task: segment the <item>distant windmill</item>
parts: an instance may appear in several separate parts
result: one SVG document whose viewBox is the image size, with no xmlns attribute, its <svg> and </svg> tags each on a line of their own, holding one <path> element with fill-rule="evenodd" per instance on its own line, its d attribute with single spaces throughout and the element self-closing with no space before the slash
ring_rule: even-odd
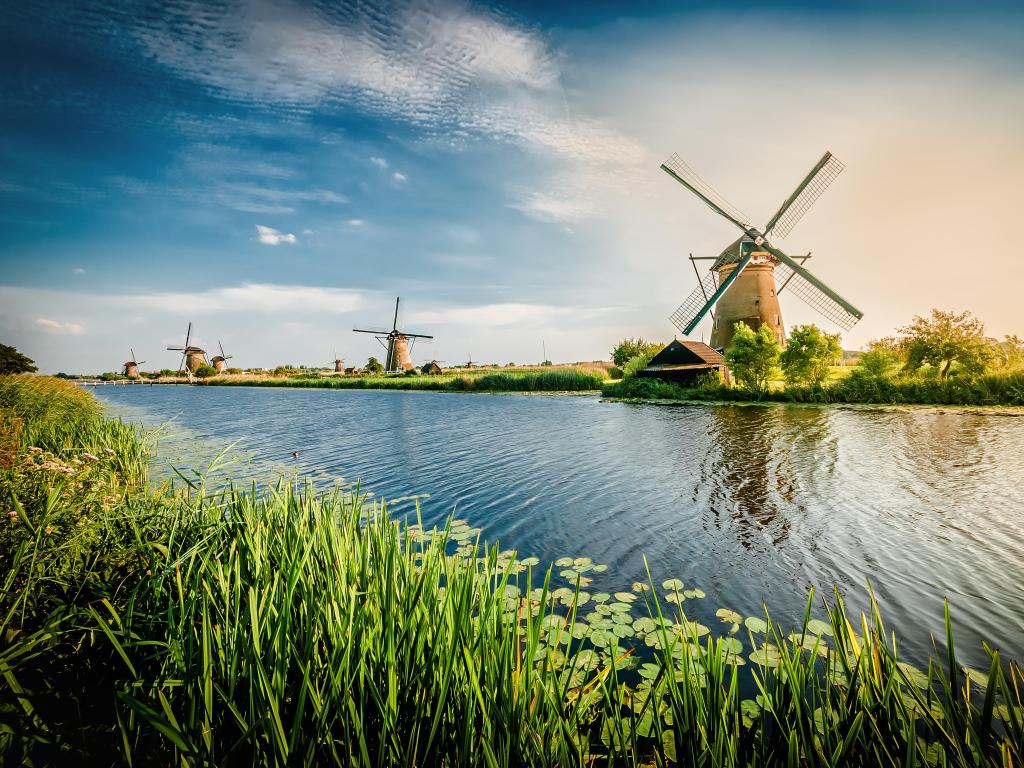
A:
<svg viewBox="0 0 1024 768">
<path fill-rule="evenodd" d="M 689 335 L 709 311 L 714 321 L 710 346 L 720 350 L 729 346 L 735 325 L 741 321 L 755 329 L 767 324 L 783 344 L 786 339 L 777 295 L 788 287 L 792 293 L 844 330 L 849 330 L 864 314 L 841 297 L 801 265 L 810 256 L 800 256 L 800 263 L 770 243 L 768 237 L 784 238 L 843 169 L 843 164 L 827 151 L 761 231 L 753 226 L 745 215 L 729 203 L 704 181 L 675 153 L 660 168 L 691 191 L 714 211 L 738 227 L 744 234 L 717 257 L 691 257 L 691 263 L 698 259 L 714 260 L 709 272 L 701 278 L 698 271 L 699 285 L 669 318 L 685 335 Z"/>
<path fill-rule="evenodd" d="M 173 351 L 178 351 L 182 352 L 181 362 L 179 363 L 178 374 L 184 369 L 189 378 L 201 365 L 206 364 L 206 352 L 201 348 L 190 345 L 190 340 L 192 324 L 190 321 L 188 328 L 185 341 L 184 346 L 168 346 L 166 350 Z"/>
<path fill-rule="evenodd" d="M 333 364 L 333 368 L 335 373 L 345 374 L 344 360 L 338 357 L 335 349 L 333 353 L 334 357 L 332 362 Z"/>
<path fill-rule="evenodd" d="M 122 375 L 134 379 L 141 378 L 137 367 L 146 361 L 136 361 L 136 356 L 133 349 L 130 347 L 131 356 L 130 360 L 125 362 L 123 365 Z"/>
<path fill-rule="evenodd" d="M 400 298 L 396 298 L 395 311 L 392 330 L 388 331 L 353 329 L 355 332 L 373 334 L 387 351 L 386 361 L 384 368 L 385 372 L 405 371 L 413 368 L 410 352 L 409 339 L 434 339 L 429 335 L 415 334 L 398 330 L 397 325 Z"/>
<path fill-rule="evenodd" d="M 226 361 L 232 358 L 234 356 L 226 354 L 222 345 L 218 339 L 218 345 L 221 354 L 212 358 L 211 362 L 213 366 L 218 374 L 222 373 L 227 369 Z"/>
</svg>

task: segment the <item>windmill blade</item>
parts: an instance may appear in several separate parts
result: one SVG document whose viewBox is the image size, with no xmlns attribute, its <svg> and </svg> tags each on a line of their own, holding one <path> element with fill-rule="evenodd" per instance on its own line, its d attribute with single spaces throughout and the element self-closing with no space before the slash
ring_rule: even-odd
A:
<svg viewBox="0 0 1024 768">
<path fill-rule="evenodd" d="M 774 271 L 778 294 L 787 286 L 791 292 L 811 307 L 843 329 L 848 331 L 863 317 L 863 313 L 845 300 L 807 270 L 783 252 L 767 243 L 763 245 L 781 262 Z"/>
<path fill-rule="evenodd" d="M 366 333 L 381 336 L 386 336 L 390 335 L 391 331 L 370 330 L 353 328 L 353 332 Z"/>
<path fill-rule="evenodd" d="M 689 335 L 708 311 L 712 308 L 721 296 L 751 261 L 752 253 L 747 253 L 725 279 L 717 287 L 711 297 L 704 301 L 705 292 L 714 286 L 713 277 L 709 286 L 703 281 L 690 295 L 687 299 L 670 317 L 673 323 L 681 330 L 684 335 Z"/>
<path fill-rule="evenodd" d="M 747 216 L 726 200 L 708 184 L 703 181 L 675 152 L 667 161 L 659 167 L 686 187 L 697 196 L 714 211 L 728 220 L 745 232 L 753 226 Z"/>
<path fill-rule="evenodd" d="M 398 316 L 399 308 L 400 297 L 396 297 L 396 303 L 393 324 L 393 331 L 397 331 L 397 320 Z"/>
<path fill-rule="evenodd" d="M 189 345 L 191 330 L 192 324 L 193 323 L 189 322 L 188 327 L 186 338 L 185 347 L 187 349 Z"/>
<path fill-rule="evenodd" d="M 130 360 L 134 362 L 136 360 L 136 356 L 134 352 L 133 348 L 130 347 L 131 356 Z"/>
<path fill-rule="evenodd" d="M 220 350 L 221 354 L 221 356 L 225 358 L 226 359 L 228 359 L 224 352 L 224 350 L 221 342 L 218 339 L 218 346 Z"/>
<path fill-rule="evenodd" d="M 145 363 L 147 361 L 143 360 L 141 361 L 137 361 L 137 365 L 141 365 Z"/>
<path fill-rule="evenodd" d="M 168 346 L 166 349 L 169 351 L 184 351 L 185 347 L 173 346 Z"/>
<path fill-rule="evenodd" d="M 844 164 L 827 151 L 824 155 L 781 206 L 765 227 L 765 237 L 775 236 L 784 239 L 812 205 L 844 169 Z"/>
<path fill-rule="evenodd" d="M 410 333 L 398 332 L 398 334 L 407 338 L 415 338 L 432 339 L 435 338 L 431 335 L 414 334 Z"/>
</svg>

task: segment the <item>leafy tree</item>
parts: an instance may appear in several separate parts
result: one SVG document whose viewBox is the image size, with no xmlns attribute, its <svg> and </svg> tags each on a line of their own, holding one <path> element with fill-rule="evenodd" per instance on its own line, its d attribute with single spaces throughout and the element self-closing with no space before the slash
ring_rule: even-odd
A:
<svg viewBox="0 0 1024 768">
<path fill-rule="evenodd" d="M 663 348 L 662 344 L 648 342 L 639 336 L 637 339 L 627 338 L 622 340 L 615 346 L 611 352 L 611 358 L 616 367 L 623 367 L 631 360 L 637 356 L 650 353 L 651 357 Z"/>
<path fill-rule="evenodd" d="M 869 342 L 867 350 L 860 355 L 858 367 L 854 370 L 854 374 L 879 379 L 884 379 L 895 375 L 906 362 L 905 356 L 900 342 L 891 336 Z"/>
<path fill-rule="evenodd" d="M 793 327 L 786 348 L 781 353 L 779 359 L 787 384 L 820 385 L 827 380 L 831 363 L 842 354 L 838 334 L 826 334 L 814 324 Z"/>
<path fill-rule="evenodd" d="M 1014 371 L 1024 369 L 1024 340 L 1015 335 L 1007 335 L 1003 341 L 995 343 L 992 348 L 991 360 L 993 365 L 1004 371 Z"/>
<path fill-rule="evenodd" d="M 217 371 L 213 366 L 206 364 L 201 364 L 192 374 L 198 378 L 209 378 L 217 375 Z"/>
<path fill-rule="evenodd" d="M 985 336 L 983 323 L 969 312 L 955 313 L 933 309 L 929 317 L 915 316 L 911 324 L 900 329 L 902 345 L 907 358 L 906 367 L 913 372 L 927 366 L 937 371 L 941 379 L 947 377 L 953 365 L 964 374 L 971 375 L 983 372 L 989 361 L 992 341 Z"/>
<path fill-rule="evenodd" d="M 767 392 L 768 383 L 778 364 L 781 350 L 774 332 L 767 324 L 761 326 L 756 332 L 743 322 L 734 325 L 732 341 L 725 354 L 726 359 L 738 383 L 744 388 L 760 396 Z"/>
<path fill-rule="evenodd" d="M 34 363 L 34 361 L 18 351 L 12 346 L 0 344 L 0 374 L 34 373 L 38 370 Z"/>
<path fill-rule="evenodd" d="M 376 358 L 371 356 L 368 360 L 364 370 L 368 373 L 374 375 L 381 373 L 383 369 L 382 365 Z"/>
<path fill-rule="evenodd" d="M 627 361 L 622 367 L 622 379 L 633 378 L 639 371 L 648 366 L 651 360 L 661 349 L 660 345 L 649 345 L 647 350 L 636 355 Z"/>
</svg>

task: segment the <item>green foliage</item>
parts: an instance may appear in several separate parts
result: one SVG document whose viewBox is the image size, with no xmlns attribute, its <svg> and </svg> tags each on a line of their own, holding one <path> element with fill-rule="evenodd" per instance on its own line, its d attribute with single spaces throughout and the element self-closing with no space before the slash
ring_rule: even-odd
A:
<svg viewBox="0 0 1024 768">
<path fill-rule="evenodd" d="M 0 375 L 9 375 L 25 373 L 33 373 L 38 370 L 34 363 L 34 361 L 18 351 L 16 348 L 0 343 Z"/>
<path fill-rule="evenodd" d="M 650 350 L 636 355 L 628 360 L 622 367 L 622 378 L 626 379 L 634 377 L 641 370 L 647 367 L 654 356 L 660 349 L 654 350 Z"/>
<path fill-rule="evenodd" d="M 124 482 L 97 459 L 82 467 L 48 455 L 21 469 L 0 472 L 0 498 L 17 499 L 15 534 L 0 545 L 9 568 L 0 584 L 1 759 L 4 764 L 271 765 L 605 766 L 622 765 L 811 766 L 1018 765 L 1024 755 L 1024 680 L 1019 665 L 990 649 L 986 668 L 966 671 L 958 661 L 948 610 L 944 654 L 919 668 L 903 662 L 874 602 L 866 617 L 849 617 L 838 592 L 816 612 L 809 597 L 804 620 L 790 633 L 764 615 L 746 616 L 720 606 L 710 627 L 691 620 L 682 606 L 706 596 L 678 579 L 648 580 L 610 595 L 580 591 L 604 567 L 585 557 L 561 557 L 552 568 L 480 541 L 481 530 L 452 519 L 440 531 L 394 520 L 384 505 L 358 493 L 315 493 L 311 487 L 279 485 L 265 491 L 204 493 L 201 485 L 131 494 L 73 517 L 87 484 L 101 478 Z M 83 487 L 36 503 L 24 484 L 43 490 L 50 482 L 35 479 L 58 471 Z M 18 382 L 16 419 L 60 420 Z M 70 532 L 47 530 L 50 520 L 70 521 Z M 94 419 L 87 400 L 70 400 L 84 408 L 83 423 Z"/>
<path fill-rule="evenodd" d="M 878 379 L 888 379 L 896 375 L 906 363 L 906 358 L 902 347 L 898 341 L 891 337 L 870 341 L 867 350 L 860 355 L 859 364 L 852 374 Z"/>
<path fill-rule="evenodd" d="M 649 359 L 665 346 L 661 344 L 648 342 L 641 337 L 624 339 L 614 346 L 611 352 L 611 358 L 616 367 L 624 367 L 629 361 L 638 356 L 647 355 Z"/>
<path fill-rule="evenodd" d="M 237 367 L 229 367 L 226 369 L 226 373 L 232 375 L 238 375 L 242 374 L 242 369 Z"/>
<path fill-rule="evenodd" d="M 838 334 L 826 334 L 814 324 L 793 327 L 786 347 L 778 357 L 787 385 L 821 385 L 827 380 L 831 365 L 841 354 Z"/>
<path fill-rule="evenodd" d="M 212 366 L 204 363 L 199 366 L 193 373 L 194 376 L 201 379 L 211 378 L 217 375 L 216 369 Z"/>
<path fill-rule="evenodd" d="M 915 316 L 911 324 L 900 329 L 902 345 L 906 355 L 908 371 L 918 371 L 926 367 L 941 378 L 946 378 L 955 364 L 958 373 L 969 376 L 978 375 L 985 370 L 991 351 L 991 341 L 984 335 L 984 324 L 969 312 L 956 313 L 933 309 L 929 317 Z"/>
<path fill-rule="evenodd" d="M 367 373 L 373 375 L 381 373 L 383 370 L 383 366 L 376 358 L 371 356 L 368 360 L 364 368 Z"/>
<path fill-rule="evenodd" d="M 761 397 L 767 393 L 769 382 L 777 368 L 780 355 L 780 346 L 772 329 L 767 325 L 762 325 L 756 332 L 744 323 L 740 322 L 734 326 L 732 342 L 726 351 L 725 357 L 736 380 L 743 388 Z"/>
<path fill-rule="evenodd" d="M 1007 372 L 1016 371 L 1024 369 L 1024 339 L 1014 335 L 1006 335 L 1003 341 L 994 343 L 991 349 L 990 360 L 992 367 L 998 371 Z"/>
</svg>

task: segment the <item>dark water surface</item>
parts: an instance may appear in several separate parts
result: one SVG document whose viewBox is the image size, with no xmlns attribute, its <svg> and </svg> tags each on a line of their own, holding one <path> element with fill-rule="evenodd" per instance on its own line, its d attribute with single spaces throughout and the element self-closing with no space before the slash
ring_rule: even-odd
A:
<svg viewBox="0 0 1024 768">
<path fill-rule="evenodd" d="M 920 408 L 851 409 L 779 406 L 696 406 L 675 408 L 602 403 L 593 397 L 540 397 L 219 387 L 108 387 L 95 390 L 113 411 L 153 426 L 172 418 L 195 445 L 214 446 L 241 438 L 260 466 L 346 478 L 389 498 L 425 492 L 424 517 L 438 520 L 455 508 L 490 539 L 548 561 L 564 555 L 585 555 L 610 566 L 591 588 L 620 589 L 645 578 L 644 555 L 657 582 L 675 577 L 708 593 L 704 601 L 687 601 L 687 609 L 713 627 L 718 606 L 756 615 L 765 601 L 777 618 L 799 619 L 810 587 L 828 592 L 835 583 L 858 610 L 865 605 L 865 581 L 870 579 L 890 625 L 902 637 L 904 653 L 919 660 L 931 650 L 930 632 L 942 633 L 942 597 L 949 596 L 964 661 L 982 663 L 981 639 L 1024 659 L 1024 419 L 1014 415 Z M 189 464 L 179 447 L 173 459 L 178 466 Z"/>
</svg>

